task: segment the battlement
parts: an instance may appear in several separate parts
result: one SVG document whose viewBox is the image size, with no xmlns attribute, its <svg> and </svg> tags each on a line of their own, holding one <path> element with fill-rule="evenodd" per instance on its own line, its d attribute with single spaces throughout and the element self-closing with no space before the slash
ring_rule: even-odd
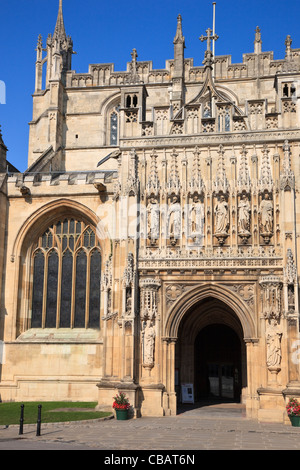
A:
<svg viewBox="0 0 300 470">
<path fill-rule="evenodd" d="M 282 59 L 274 60 L 274 52 L 261 52 L 260 54 L 250 53 L 243 54 L 243 63 L 232 63 L 232 55 L 221 55 L 215 57 L 215 80 L 247 79 L 273 76 L 280 73 L 300 73 L 300 49 L 292 49 L 289 55 Z M 124 85 L 128 84 L 128 77 L 131 72 L 131 62 L 128 62 L 125 71 L 114 71 L 114 63 L 95 64 L 91 64 L 87 73 L 78 73 L 74 71 L 67 72 L 66 86 L 71 88 Z M 174 77 L 174 59 L 166 61 L 165 69 L 153 69 L 153 61 L 145 61 L 137 62 L 136 72 L 141 82 L 145 84 L 160 83 L 158 84 L 170 83 Z M 184 63 L 184 78 L 187 83 L 198 82 L 203 82 L 205 74 L 205 66 L 194 66 L 194 58 L 185 58 Z"/>
</svg>

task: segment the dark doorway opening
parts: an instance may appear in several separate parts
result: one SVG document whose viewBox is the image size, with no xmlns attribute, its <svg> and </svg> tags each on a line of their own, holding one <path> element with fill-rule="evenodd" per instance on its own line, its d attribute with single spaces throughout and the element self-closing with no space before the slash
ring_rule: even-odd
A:
<svg viewBox="0 0 300 470">
<path fill-rule="evenodd" d="M 223 324 L 212 324 L 203 328 L 196 337 L 194 350 L 195 352 L 195 401 L 201 401 L 205 400 L 213 401 L 232 402 L 239 403 L 241 399 L 241 343 L 239 337 L 233 329 Z"/>
</svg>

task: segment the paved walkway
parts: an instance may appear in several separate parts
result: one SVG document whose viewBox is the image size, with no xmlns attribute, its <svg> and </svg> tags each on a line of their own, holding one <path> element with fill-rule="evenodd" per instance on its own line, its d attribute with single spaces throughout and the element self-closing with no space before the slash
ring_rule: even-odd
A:
<svg viewBox="0 0 300 470">
<path fill-rule="evenodd" d="M 185 408 L 176 417 L 146 418 L 125 421 L 109 420 L 66 424 L 41 424 L 41 436 L 36 437 L 36 425 L 24 425 L 24 435 L 18 436 L 19 426 L 0 427 L 0 450 L 103 450 L 108 457 L 112 455 L 112 451 L 130 451 L 138 450 L 149 451 L 167 451 L 171 456 L 188 450 L 191 456 L 193 451 L 202 450 L 300 450 L 300 428 L 280 424 L 258 423 L 245 417 L 244 409 L 240 406 L 224 406 L 219 405 L 192 409 Z"/>
</svg>

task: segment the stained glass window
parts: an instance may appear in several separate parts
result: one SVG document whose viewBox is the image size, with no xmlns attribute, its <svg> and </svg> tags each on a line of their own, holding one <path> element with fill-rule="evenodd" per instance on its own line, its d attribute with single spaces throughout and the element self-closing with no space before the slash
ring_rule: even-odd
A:
<svg viewBox="0 0 300 470">
<path fill-rule="evenodd" d="M 118 143 L 118 115 L 116 111 L 115 111 L 111 114 L 110 121 L 110 145 L 117 145 Z"/>
<path fill-rule="evenodd" d="M 32 262 L 33 266 L 31 297 L 31 328 L 100 328 L 100 294 L 101 260 L 100 246 L 93 227 L 86 225 L 83 221 L 65 218 L 59 221 L 44 232 L 39 238 L 33 250 Z"/>
</svg>

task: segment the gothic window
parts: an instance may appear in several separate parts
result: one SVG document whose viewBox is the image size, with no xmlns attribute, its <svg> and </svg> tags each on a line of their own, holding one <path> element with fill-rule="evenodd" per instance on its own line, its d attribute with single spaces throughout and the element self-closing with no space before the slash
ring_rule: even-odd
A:
<svg viewBox="0 0 300 470">
<path fill-rule="evenodd" d="M 295 83 L 286 83 L 284 84 L 283 85 L 283 97 L 286 98 L 292 98 L 296 96 L 296 88 L 294 84 Z"/>
<path fill-rule="evenodd" d="M 110 115 L 110 145 L 115 146 L 113 145 L 118 145 L 118 141 L 119 115 L 119 108 L 115 108 Z"/>
<path fill-rule="evenodd" d="M 131 97 L 129 94 L 126 99 L 126 107 L 129 108 L 131 107 Z"/>
<path fill-rule="evenodd" d="M 211 118 L 212 116 L 211 101 L 210 103 L 209 101 L 205 103 L 203 107 L 203 118 Z"/>
<path fill-rule="evenodd" d="M 67 218 L 49 227 L 39 238 L 33 249 L 32 262 L 33 267 L 31 297 L 31 328 L 100 328 L 100 293 L 101 259 L 100 247 L 94 229 L 80 220 Z"/>
<path fill-rule="evenodd" d="M 127 95 L 125 100 L 126 108 L 136 108 L 138 105 L 138 98 L 136 94 L 132 95 Z"/>
<path fill-rule="evenodd" d="M 219 109 L 218 118 L 218 131 L 221 132 L 230 132 L 230 124 L 231 120 L 230 115 L 230 108 L 226 107 L 227 108 L 223 108 Z"/>
</svg>

